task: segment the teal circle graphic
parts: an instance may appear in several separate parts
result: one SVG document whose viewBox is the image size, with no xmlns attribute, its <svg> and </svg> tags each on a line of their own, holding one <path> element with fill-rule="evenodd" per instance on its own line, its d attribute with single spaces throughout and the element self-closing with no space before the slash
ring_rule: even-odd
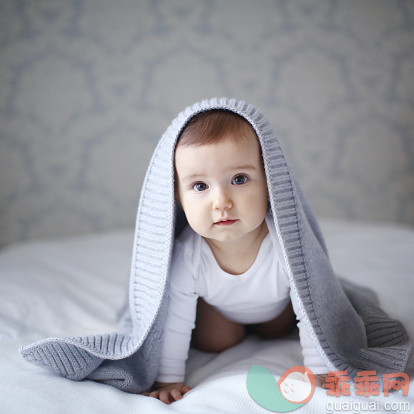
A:
<svg viewBox="0 0 414 414">
<path fill-rule="evenodd" d="M 267 369 L 258 365 L 252 365 L 249 370 L 247 376 L 247 388 L 250 395 L 254 401 L 264 408 L 274 412 L 288 412 L 296 410 L 307 403 L 296 403 L 286 400 L 280 391 L 279 387 L 273 374 Z"/>
</svg>

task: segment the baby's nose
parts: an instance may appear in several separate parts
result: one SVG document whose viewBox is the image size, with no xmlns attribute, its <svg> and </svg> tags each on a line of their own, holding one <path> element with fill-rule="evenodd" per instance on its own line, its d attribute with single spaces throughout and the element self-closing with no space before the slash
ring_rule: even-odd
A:
<svg viewBox="0 0 414 414">
<path fill-rule="evenodd" d="M 228 209 L 232 207 L 232 203 L 231 199 L 229 195 L 226 191 L 221 189 L 215 193 L 213 203 L 213 208 L 216 209 Z"/>
</svg>

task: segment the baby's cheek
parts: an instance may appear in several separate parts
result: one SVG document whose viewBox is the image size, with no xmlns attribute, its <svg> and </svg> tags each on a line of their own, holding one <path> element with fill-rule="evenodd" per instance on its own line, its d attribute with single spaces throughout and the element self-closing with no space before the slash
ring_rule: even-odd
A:
<svg viewBox="0 0 414 414">
<path fill-rule="evenodd" d="M 211 221 L 201 209 L 198 211 L 196 211 L 191 214 L 187 215 L 187 220 L 189 224 L 193 231 L 202 236 L 207 237 L 209 236 L 208 232 L 211 230 L 210 225 L 211 225 Z"/>
<path fill-rule="evenodd" d="M 245 208 L 256 216 L 260 217 L 264 216 L 267 210 L 267 207 L 268 201 L 266 197 L 258 196 L 252 196 L 245 200 Z"/>
</svg>

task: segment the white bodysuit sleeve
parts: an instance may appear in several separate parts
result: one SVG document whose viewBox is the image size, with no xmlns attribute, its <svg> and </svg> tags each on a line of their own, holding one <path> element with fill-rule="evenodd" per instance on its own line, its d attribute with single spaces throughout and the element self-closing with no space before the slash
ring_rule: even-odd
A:
<svg viewBox="0 0 414 414">
<path fill-rule="evenodd" d="M 169 280 L 169 297 L 168 312 L 162 341 L 160 366 L 156 382 L 183 382 L 185 375 L 185 365 L 188 355 L 192 331 L 195 326 L 196 308 L 198 296 L 195 292 L 195 281 L 191 263 L 185 256 L 183 243 L 176 242 Z"/>
<path fill-rule="evenodd" d="M 324 360 L 317 349 L 310 335 L 308 328 L 303 320 L 303 316 L 298 303 L 297 297 L 290 289 L 290 294 L 292 305 L 298 321 L 297 325 L 299 329 L 300 342 L 302 349 L 302 353 L 304 360 L 304 366 L 308 368 L 315 374 L 326 374 L 330 371 L 327 366 Z M 285 274 L 286 278 L 288 276 Z"/>
</svg>

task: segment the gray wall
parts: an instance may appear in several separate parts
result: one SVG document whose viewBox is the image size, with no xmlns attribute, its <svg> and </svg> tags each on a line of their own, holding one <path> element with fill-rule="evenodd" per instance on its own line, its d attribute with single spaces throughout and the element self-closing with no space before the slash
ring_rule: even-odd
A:
<svg viewBox="0 0 414 414">
<path fill-rule="evenodd" d="M 380 220 L 414 224 L 414 2 L 409 0 L 339 0 L 333 1 L 277 0 L 166 0 L 160 1 L 110 0 L 1 0 L 0 37 L 0 245 L 29 239 L 60 236 L 119 228 L 133 228 L 141 182 L 156 142 L 175 115 L 185 107 L 201 99 L 216 96 L 229 96 L 245 100 L 261 109 L 270 120 L 317 215 L 356 219 Z"/>
</svg>

